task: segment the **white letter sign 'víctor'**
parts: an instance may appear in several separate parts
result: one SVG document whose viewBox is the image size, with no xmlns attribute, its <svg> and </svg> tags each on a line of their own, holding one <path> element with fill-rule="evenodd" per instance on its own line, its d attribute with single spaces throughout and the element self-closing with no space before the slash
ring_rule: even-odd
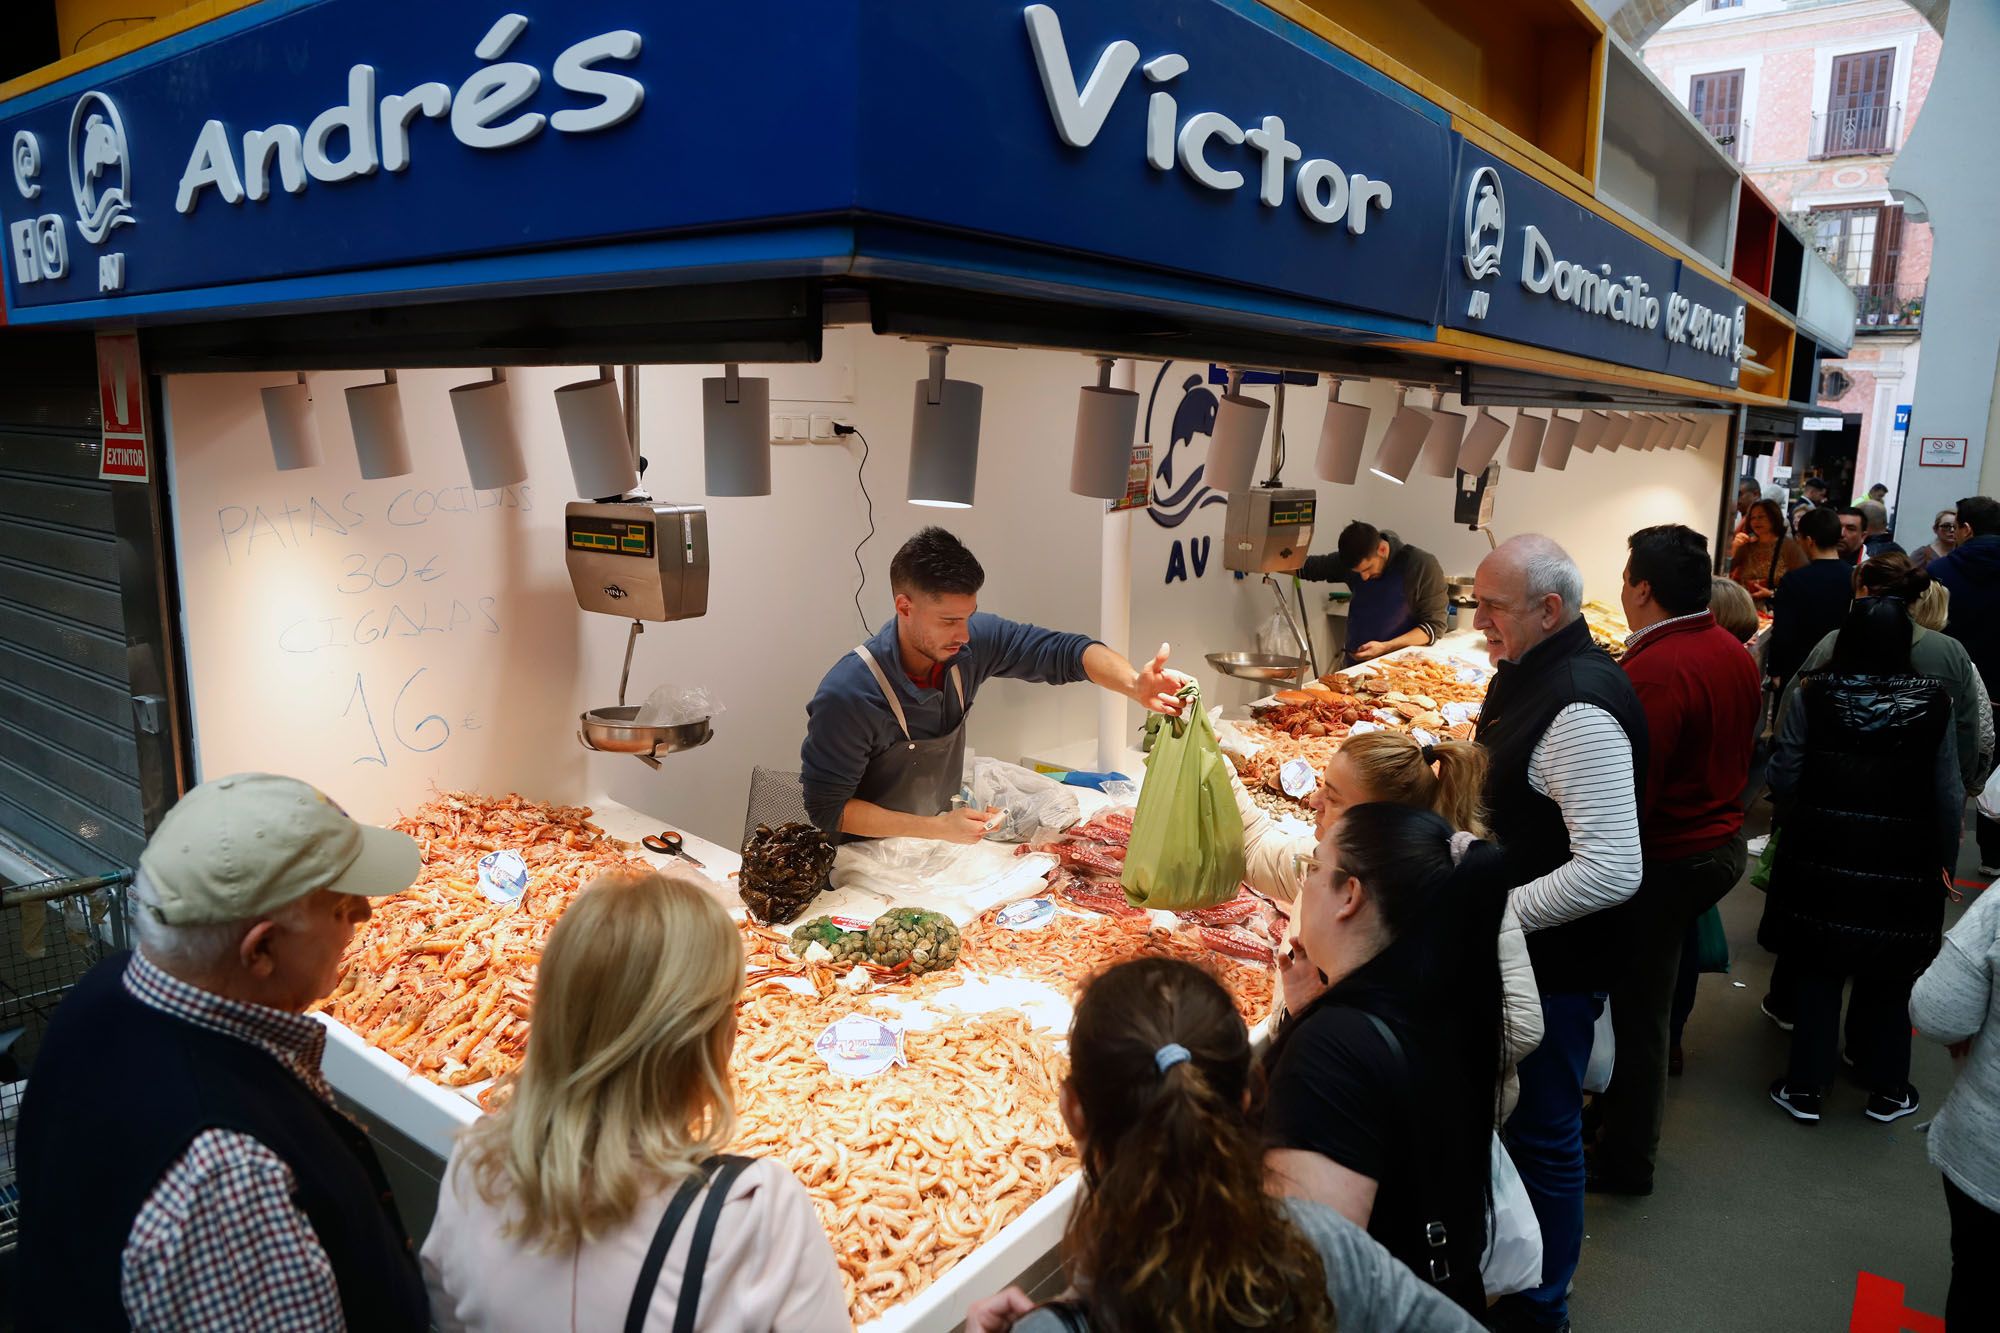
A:
<svg viewBox="0 0 2000 1333">
<path fill-rule="evenodd" d="M 1080 88 L 1058 15 L 1047 3 L 1027 5 L 1024 16 L 1035 63 L 1058 138 L 1071 149 L 1088 149 L 1096 140 L 1135 68 L 1158 89 L 1149 95 L 1143 149 L 1146 162 L 1155 170 L 1172 171 L 1176 165 L 1202 187 L 1226 193 L 1238 190 L 1250 181 L 1245 171 L 1228 163 L 1226 150 L 1248 147 L 1255 160 L 1258 199 L 1263 206 L 1276 208 L 1283 204 L 1287 167 L 1298 161 L 1291 187 L 1302 211 L 1314 222 L 1330 225 L 1345 220 L 1350 234 L 1365 234 L 1371 208 L 1386 213 L 1394 202 L 1390 183 L 1352 172 L 1325 158 L 1305 158 L 1303 147 L 1287 138 L 1284 119 L 1270 114 L 1247 130 L 1227 115 L 1214 111 L 1196 111 L 1174 128 L 1179 105 L 1165 86 L 1190 70 L 1190 60 L 1177 53 L 1162 54 L 1140 66 L 1141 51 L 1131 40 L 1119 39 L 1104 47 Z M 1235 159 L 1250 166 L 1244 154 Z"/>
</svg>

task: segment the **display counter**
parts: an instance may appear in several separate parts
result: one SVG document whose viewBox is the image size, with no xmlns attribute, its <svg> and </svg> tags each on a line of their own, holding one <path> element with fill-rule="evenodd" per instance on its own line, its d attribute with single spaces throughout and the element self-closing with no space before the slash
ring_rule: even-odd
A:
<svg viewBox="0 0 2000 1333">
<path fill-rule="evenodd" d="M 1008 1044 L 982 1040 L 996 1026 L 1031 1038 L 1043 1068 L 993 1072 L 956 1053 L 934 1071 L 940 1094 L 968 1076 L 974 1089 L 1014 1101 L 1022 1088 L 1047 1082 L 1069 1022 L 1069 974 L 1098 966 L 1121 951 L 1196 953 L 1198 947 L 1144 919 L 1120 920 L 1074 910 L 1057 900 L 1050 943 L 1022 952 L 1027 966 L 1014 967 L 1004 945 L 1025 939 L 991 925 L 989 905 L 966 930 L 966 953 L 955 967 L 900 985 L 865 986 L 849 996 L 771 967 L 773 941 L 800 923 L 778 929 L 743 928 L 750 964 L 736 1072 L 745 1127 L 739 1149 L 783 1159 L 813 1194 L 825 1222 L 846 1204 L 846 1217 L 856 1211 L 852 1195 L 803 1159 L 838 1153 L 844 1174 L 850 1154 L 859 1159 L 893 1116 L 871 1120 L 868 1134 L 849 1137 L 829 1131 L 794 1136 L 787 1121 L 758 1124 L 758 1109 L 768 1104 L 773 1048 L 826 1086 L 822 1101 L 794 1092 L 815 1121 L 836 1121 L 835 1102 L 871 1085 L 827 1074 L 812 1053 L 817 1030 L 773 1028 L 766 1011 L 788 1007 L 824 1024 L 829 1013 L 864 1013 L 908 1029 L 908 1068 L 895 1073 L 923 1076 L 929 1054 L 959 1039 L 992 1052 Z M 949 1330 L 961 1323 L 970 1304 L 1016 1281 L 1055 1250 L 1081 1185 L 1073 1154 L 1053 1114 L 1053 1084 L 1046 1089 L 1046 1120 L 1062 1138 L 1063 1160 L 1038 1163 L 1049 1183 L 1030 1199 L 1026 1183 L 1006 1184 L 1003 1210 L 977 1215 L 978 1193 L 961 1185 L 926 1197 L 941 1228 L 948 1218 L 1005 1224 L 983 1227 L 975 1243 L 943 1272 L 902 1294 L 896 1281 L 862 1301 L 852 1244 L 843 1261 L 861 1327 L 876 1333 Z M 491 1080 L 443 1087 L 331 1016 L 319 1014 L 330 1034 L 323 1066 L 329 1082 L 366 1117 L 375 1117 L 440 1156 L 448 1156 L 457 1133 L 483 1114 L 480 1096 Z M 637 839 L 661 832 L 661 822 L 609 801 L 591 801 L 591 823 L 628 846 L 630 857 L 666 869 L 677 860 L 643 850 Z M 738 854 L 690 835 L 684 847 L 705 866 L 700 873 L 740 923 L 745 915 L 729 876 L 741 866 Z M 852 890 L 832 890 L 813 903 L 800 920 L 862 904 Z M 1272 990 L 1268 972 L 1226 962 L 1220 970 L 1264 977 L 1261 1005 L 1267 1015 Z M 1078 793 L 1086 820 L 1109 804 L 1106 797 L 1086 791 Z M 1011 890 L 1017 899 L 1035 895 L 1033 876 Z M 1268 1037 L 1269 1019 L 1255 1013 L 1254 1039 Z M 918 1144 L 936 1146 L 928 1132 L 908 1131 Z M 1073 954 L 1073 965 L 1050 966 L 1049 958 Z M 899 1080 L 901 1088 L 931 1084 L 923 1077 Z M 903 1095 L 885 1082 L 883 1094 L 893 1100 Z M 972 1114 L 960 1105 L 945 1114 Z"/>
</svg>

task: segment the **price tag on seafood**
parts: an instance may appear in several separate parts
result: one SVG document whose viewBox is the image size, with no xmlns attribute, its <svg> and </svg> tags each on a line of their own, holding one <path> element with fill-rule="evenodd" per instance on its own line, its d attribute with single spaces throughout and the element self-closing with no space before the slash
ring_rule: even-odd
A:
<svg viewBox="0 0 2000 1333">
<path fill-rule="evenodd" d="M 1466 725 L 1480 717 L 1481 705 L 1477 703 L 1451 702 L 1443 705 L 1440 710 L 1447 723 L 1456 726 Z"/>
<path fill-rule="evenodd" d="M 477 863 L 477 879 L 479 888 L 487 897 L 499 902 L 510 903 L 518 900 L 526 889 L 528 881 L 527 865 L 520 852 L 513 849 L 501 849 L 481 857 Z"/>
<path fill-rule="evenodd" d="M 994 915 L 996 923 L 1010 930 L 1028 930 L 1046 927 L 1056 918 L 1056 908 L 1054 902 L 1046 898 L 1034 898 L 1013 903 L 997 910 Z"/>
<path fill-rule="evenodd" d="M 1285 793 L 1294 799 L 1303 801 L 1319 787 L 1319 775 L 1312 764 L 1304 758 L 1295 758 L 1285 763 L 1280 770 L 1280 783 Z"/>
<path fill-rule="evenodd" d="M 842 1018 L 827 1026 L 814 1042 L 814 1049 L 833 1072 L 855 1078 L 871 1077 L 893 1066 L 906 1065 L 901 1029 L 867 1016 L 856 1014 Z"/>
</svg>

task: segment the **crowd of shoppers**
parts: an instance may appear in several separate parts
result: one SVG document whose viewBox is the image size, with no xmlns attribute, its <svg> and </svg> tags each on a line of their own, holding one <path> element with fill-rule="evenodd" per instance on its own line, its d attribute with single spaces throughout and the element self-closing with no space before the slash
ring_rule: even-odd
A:
<svg viewBox="0 0 2000 1333">
<path fill-rule="evenodd" d="M 1698 532 L 1671 524 L 1632 533 L 1619 598 L 1632 631 L 1614 662 L 1582 622 L 1582 574 L 1563 548 L 1538 535 L 1504 541 L 1477 568 L 1474 621 L 1495 669 L 1472 742 L 1432 742 L 1386 730 L 1348 739 L 1322 773 L 1311 836 L 1288 837 L 1239 790 L 1249 881 L 1290 906 L 1297 935 L 1280 951 L 1281 1022 L 1261 1056 L 1222 985 L 1190 964 L 1150 957 L 1104 971 L 1078 993 L 1059 1107 L 1082 1156 L 1084 1188 L 1063 1240 L 1065 1295 L 1041 1307 L 1011 1288 L 972 1308 L 972 1332 L 1139 1329 L 1567 1330 L 1588 1191 L 1650 1194 L 1692 983 L 1694 925 L 1744 876 L 1754 760 L 1768 721 L 1775 828 L 1763 938 L 1779 956 L 1771 998 L 1792 1032 L 1789 1063 L 1768 1094 L 1794 1120 L 1820 1120 L 1842 1054 L 1868 1087 L 1865 1115 L 1889 1123 L 1915 1113 L 1910 1026 L 1970 1057 L 1929 1138 L 1954 1232 L 1950 1328 L 1969 1328 L 1996 1307 L 1992 1244 L 2000 1235 L 2000 907 L 1985 899 L 1944 932 L 1965 800 L 1983 789 L 1996 744 L 1991 687 L 2000 664 L 2000 504 L 1968 497 L 1923 566 L 1881 544 L 1856 567 L 1877 515 L 1810 509 L 1794 560 L 1775 505 L 1746 489 L 1728 578 Z M 319 1070 L 325 1031 L 303 1013 L 336 984 L 339 956 L 375 897 L 403 892 L 419 869 L 410 838 L 358 824 L 303 782 L 249 773 L 197 786 L 168 815 L 140 861 L 135 952 L 101 964 L 61 1008 L 42 1049 L 19 1126 L 23 1262 L 86 1282 L 23 1285 L 23 1328 L 265 1329 L 847 1328 L 838 1263 L 805 1190 L 777 1162 L 727 1156 L 736 1118 L 729 1064 L 745 968 L 736 930 L 707 888 L 671 874 L 600 880 L 556 925 L 538 971 L 534 1039 L 501 1104 L 458 1141 L 419 1262 L 368 1139 L 334 1104 Z M 1541 1242 L 1540 1277 L 1491 1302 L 1484 1273 L 1503 1165 L 1516 1171 Z M 1617 1056 L 1586 1145 L 1585 1078 L 1607 996 Z M 1762 595 L 1776 616 L 1762 669 L 1749 651 Z M 118 1091 L 136 1078 L 149 1090 L 142 1117 Z"/>
</svg>

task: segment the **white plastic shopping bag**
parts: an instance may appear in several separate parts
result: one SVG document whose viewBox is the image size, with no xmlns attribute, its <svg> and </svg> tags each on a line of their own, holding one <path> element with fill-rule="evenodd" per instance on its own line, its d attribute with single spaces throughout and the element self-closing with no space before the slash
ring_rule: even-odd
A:
<svg viewBox="0 0 2000 1333">
<path fill-rule="evenodd" d="M 2000 820 L 2000 766 L 1996 766 L 1995 771 L 1989 777 L 1976 802 L 1978 811 L 1989 819 Z"/>
<path fill-rule="evenodd" d="M 1592 1048 L 1583 1079 L 1583 1089 L 1588 1092 L 1601 1093 L 1607 1089 L 1613 1075 L 1615 1047 L 1611 1015 L 1611 1004 L 1607 997 L 1595 1024 Z"/>
<path fill-rule="evenodd" d="M 1541 1286 L 1544 1254 L 1541 1230 L 1529 1195 L 1498 1132 L 1492 1136 L 1492 1228 L 1481 1265 L 1485 1294 L 1491 1299 Z"/>
</svg>

